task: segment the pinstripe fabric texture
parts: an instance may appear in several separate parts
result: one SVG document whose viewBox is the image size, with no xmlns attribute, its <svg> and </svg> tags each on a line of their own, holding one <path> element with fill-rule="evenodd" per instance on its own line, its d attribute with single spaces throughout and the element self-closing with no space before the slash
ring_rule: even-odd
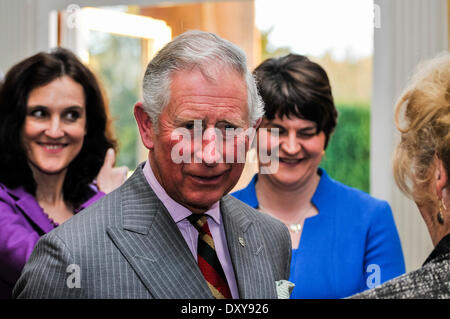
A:
<svg viewBox="0 0 450 319">
<path fill-rule="evenodd" d="M 122 299 L 151 298 L 171 298 L 184 299 L 213 297 L 189 249 L 176 225 L 163 205 L 150 188 L 139 165 L 134 174 L 120 187 L 40 239 L 13 291 L 13 296 L 17 298 L 118 298 Z M 289 278 L 291 251 L 290 235 L 284 225 L 272 218 L 258 212 L 227 194 L 220 203 L 228 245 L 237 281 L 240 298 L 277 298 L 275 281 Z"/>
</svg>

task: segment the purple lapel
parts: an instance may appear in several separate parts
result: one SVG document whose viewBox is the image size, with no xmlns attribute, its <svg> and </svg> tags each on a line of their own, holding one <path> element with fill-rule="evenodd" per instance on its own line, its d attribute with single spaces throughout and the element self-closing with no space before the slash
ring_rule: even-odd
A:
<svg viewBox="0 0 450 319">
<path fill-rule="evenodd" d="M 48 217 L 43 210 L 39 205 L 34 197 L 23 189 L 23 186 L 12 190 L 8 190 L 9 193 L 18 198 L 15 202 L 16 206 L 29 218 L 45 233 L 47 233 L 53 229 L 54 229 L 54 226 Z"/>
</svg>

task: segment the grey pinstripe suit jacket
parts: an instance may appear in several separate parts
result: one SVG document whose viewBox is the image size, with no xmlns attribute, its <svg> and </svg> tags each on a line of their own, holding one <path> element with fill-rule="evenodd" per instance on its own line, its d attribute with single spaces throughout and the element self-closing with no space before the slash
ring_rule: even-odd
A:
<svg viewBox="0 0 450 319">
<path fill-rule="evenodd" d="M 13 296 L 19 298 L 213 298 L 192 254 L 172 218 L 149 186 L 139 164 L 135 173 L 119 188 L 41 238 L 35 248 L 14 289 Z M 290 236 L 285 226 L 276 220 L 258 212 L 227 194 L 221 201 L 221 210 L 229 249 L 236 277 L 240 298 L 276 298 L 275 281 L 289 278 L 291 252 Z M 244 239 L 245 246 L 240 244 L 239 237 Z"/>
</svg>

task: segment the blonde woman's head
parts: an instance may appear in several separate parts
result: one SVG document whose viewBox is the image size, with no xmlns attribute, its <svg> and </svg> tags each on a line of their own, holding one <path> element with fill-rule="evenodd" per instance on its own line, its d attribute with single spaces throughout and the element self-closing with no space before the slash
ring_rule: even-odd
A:
<svg viewBox="0 0 450 319">
<path fill-rule="evenodd" d="M 401 134 L 401 139 L 396 149 L 394 160 L 394 177 L 399 188 L 419 205 L 438 205 L 438 199 L 431 185 L 436 171 L 437 159 L 441 161 L 448 177 L 450 173 L 450 55 L 447 51 L 436 58 L 421 64 L 396 104 L 395 117 L 396 125 Z"/>
</svg>

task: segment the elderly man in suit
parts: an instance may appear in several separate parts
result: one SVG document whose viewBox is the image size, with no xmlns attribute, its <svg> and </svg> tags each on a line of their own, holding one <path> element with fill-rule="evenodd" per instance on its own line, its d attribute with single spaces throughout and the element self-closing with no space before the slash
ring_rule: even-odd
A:
<svg viewBox="0 0 450 319">
<path fill-rule="evenodd" d="M 13 296 L 23 298 L 277 298 L 276 283 L 288 279 L 291 253 L 289 233 L 285 226 L 272 218 L 256 211 L 227 194 L 239 180 L 244 164 L 238 152 L 247 150 L 250 142 L 248 131 L 258 126 L 263 113 L 262 103 L 241 49 L 213 34 L 199 31 L 189 31 L 177 37 L 163 48 L 148 65 L 144 78 L 143 90 L 144 102 L 135 104 L 134 113 L 143 143 L 149 150 L 148 160 L 138 166 L 135 172 L 121 187 L 45 236 L 39 241 L 14 290 Z"/>
</svg>

